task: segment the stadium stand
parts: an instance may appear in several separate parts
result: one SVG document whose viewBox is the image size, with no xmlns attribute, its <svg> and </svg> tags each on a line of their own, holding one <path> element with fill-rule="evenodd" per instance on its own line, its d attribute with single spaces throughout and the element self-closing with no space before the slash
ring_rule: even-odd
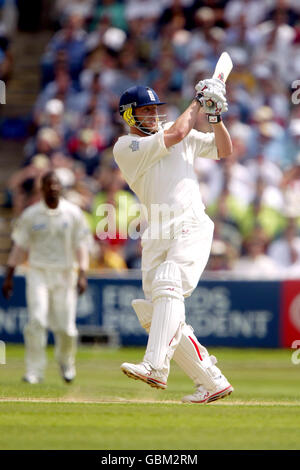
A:
<svg viewBox="0 0 300 470">
<path fill-rule="evenodd" d="M 269 264 L 277 262 L 273 255 L 272 244 L 283 236 L 286 227 L 293 223 L 295 228 L 289 240 L 288 249 L 295 251 L 300 229 L 300 145 L 300 112 L 296 81 L 299 77 L 300 33 L 300 7 L 291 1 L 251 0 L 246 2 L 218 0 L 127 0 L 79 1 L 58 0 L 54 2 L 37 2 L 36 18 L 27 18 L 22 7 L 14 13 L 20 15 L 6 49 L 0 41 L 2 54 L 12 53 L 14 67 L 8 73 L 8 103 L 1 111 L 2 163 L 8 164 L 2 176 L 2 204 L 14 217 L 38 197 L 37 182 L 41 174 L 49 168 L 56 168 L 63 181 L 66 197 L 78 203 L 85 212 L 95 235 L 95 248 L 90 267 L 97 268 L 129 269 L 139 265 L 139 242 L 110 237 L 104 243 L 97 234 L 94 214 L 97 201 L 111 201 L 125 217 L 116 192 L 122 191 L 128 199 L 134 198 L 112 162 L 112 146 L 124 128 L 118 114 L 118 97 L 128 87 L 137 83 L 148 84 L 155 89 L 162 100 L 166 101 L 168 118 L 173 121 L 193 97 L 195 82 L 211 74 L 222 50 L 229 51 L 235 64 L 227 86 L 229 110 L 225 117 L 234 145 L 233 155 L 225 161 L 218 162 L 201 159 L 195 163 L 199 182 L 207 210 L 216 223 L 215 238 L 208 270 L 233 270 L 241 257 L 249 256 L 249 246 L 254 250 L 253 238 L 259 231 L 264 241 L 260 245 Z M 292 255 L 284 270 L 300 274 L 300 257 Z M 199 117 L 198 129 L 209 130 L 203 118 Z"/>
</svg>

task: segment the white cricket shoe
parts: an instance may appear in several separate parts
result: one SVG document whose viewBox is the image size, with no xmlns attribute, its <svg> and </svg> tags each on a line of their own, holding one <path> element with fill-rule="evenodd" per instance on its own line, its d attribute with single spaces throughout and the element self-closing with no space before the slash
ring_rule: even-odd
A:
<svg viewBox="0 0 300 470">
<path fill-rule="evenodd" d="M 66 366 L 61 364 L 60 367 L 61 375 L 65 382 L 70 383 L 75 379 L 76 375 L 76 371 L 75 366 Z"/>
<path fill-rule="evenodd" d="M 198 386 L 194 394 L 184 396 L 182 399 L 182 402 L 187 403 L 209 403 L 225 397 L 231 394 L 235 389 L 228 382 L 222 387 L 218 387 L 212 391 L 208 391 L 202 386 Z"/>
<path fill-rule="evenodd" d="M 132 378 L 136 380 L 140 380 L 146 383 L 152 387 L 160 389 L 167 389 L 167 378 L 162 374 L 158 371 L 153 369 L 148 363 L 144 362 L 138 364 L 123 363 L 120 370 L 130 378 Z"/>
<path fill-rule="evenodd" d="M 32 374 L 26 374 L 23 378 L 22 376 L 22 381 L 31 384 L 37 384 L 42 382 L 44 380 L 40 377 L 36 376 Z"/>
</svg>

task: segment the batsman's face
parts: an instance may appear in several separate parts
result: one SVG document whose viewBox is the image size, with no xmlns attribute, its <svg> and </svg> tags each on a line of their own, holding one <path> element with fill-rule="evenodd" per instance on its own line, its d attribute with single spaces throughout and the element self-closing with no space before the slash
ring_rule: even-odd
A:
<svg viewBox="0 0 300 470">
<path fill-rule="evenodd" d="M 144 127 L 148 129 L 153 132 L 158 130 L 158 123 L 159 119 L 158 118 L 157 105 L 146 105 L 148 106 L 144 106 L 137 108 L 136 107 L 135 114 L 136 117 L 142 125 Z"/>
</svg>

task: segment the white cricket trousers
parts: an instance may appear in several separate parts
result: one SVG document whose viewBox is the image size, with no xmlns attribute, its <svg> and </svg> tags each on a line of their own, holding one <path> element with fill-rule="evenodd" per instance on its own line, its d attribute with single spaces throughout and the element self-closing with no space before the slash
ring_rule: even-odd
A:
<svg viewBox="0 0 300 470">
<path fill-rule="evenodd" d="M 26 282 L 26 296 L 28 311 L 28 322 L 25 326 L 24 331 L 24 336 L 26 353 L 25 357 L 26 373 L 35 375 L 40 378 L 43 378 L 46 365 L 46 351 L 48 328 L 54 333 L 55 341 L 55 355 L 57 360 L 60 365 L 71 366 L 75 364 L 75 358 L 77 339 L 76 316 L 77 290 L 77 274 L 74 270 L 52 269 L 44 269 L 32 267 L 27 271 Z"/>
<path fill-rule="evenodd" d="M 143 291 L 147 300 L 152 300 L 152 283 L 154 279 L 156 271 L 159 265 L 166 261 L 172 261 L 176 263 L 181 270 L 182 289 L 184 298 L 190 296 L 196 287 L 207 263 L 210 253 L 213 236 L 214 224 L 204 211 L 201 217 L 197 217 L 192 208 L 186 214 L 184 221 L 177 226 L 174 233 L 174 238 L 166 239 L 142 239 L 142 273 Z"/>
</svg>

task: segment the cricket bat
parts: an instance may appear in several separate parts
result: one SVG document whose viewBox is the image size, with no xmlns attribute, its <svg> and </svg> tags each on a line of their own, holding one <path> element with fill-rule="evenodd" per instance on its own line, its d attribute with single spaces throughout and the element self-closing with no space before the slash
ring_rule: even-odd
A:
<svg viewBox="0 0 300 470">
<path fill-rule="evenodd" d="M 212 78 L 221 80 L 224 84 L 226 81 L 233 67 L 233 64 L 229 54 L 227 52 L 223 52 L 219 58 L 219 59 L 216 65 L 214 73 Z M 212 106 L 213 104 L 211 100 L 209 100 L 205 103 L 209 106 Z"/>
<path fill-rule="evenodd" d="M 227 52 L 223 52 L 219 58 L 219 59 L 216 65 L 214 73 L 212 78 L 217 78 L 221 80 L 221 81 L 225 83 L 233 67 L 233 64 L 229 54 Z"/>
</svg>

